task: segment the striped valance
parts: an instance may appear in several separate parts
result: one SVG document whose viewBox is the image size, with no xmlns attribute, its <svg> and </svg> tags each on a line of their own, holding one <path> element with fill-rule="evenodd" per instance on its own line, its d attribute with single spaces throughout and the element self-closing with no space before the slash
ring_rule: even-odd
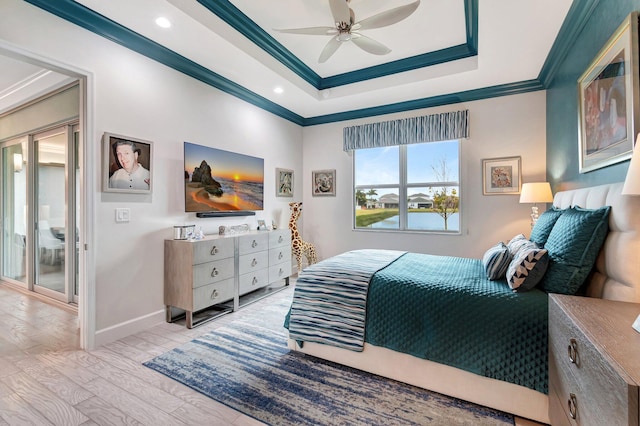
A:
<svg viewBox="0 0 640 426">
<path fill-rule="evenodd" d="M 345 127 L 343 131 L 343 149 L 347 151 L 358 149 L 409 144 L 416 143 L 442 141 L 468 138 L 469 134 L 468 125 L 468 110 L 459 111 L 374 123 L 349 127 Z"/>
</svg>

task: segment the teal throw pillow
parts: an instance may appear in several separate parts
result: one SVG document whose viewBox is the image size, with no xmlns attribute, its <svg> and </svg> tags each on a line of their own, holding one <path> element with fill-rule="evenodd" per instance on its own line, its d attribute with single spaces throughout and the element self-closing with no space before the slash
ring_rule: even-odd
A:
<svg viewBox="0 0 640 426">
<path fill-rule="evenodd" d="M 508 248 L 503 242 L 500 242 L 487 250 L 484 255 L 482 260 L 488 280 L 494 280 L 504 278 L 508 267 L 512 259 L 511 253 Z"/>
<path fill-rule="evenodd" d="M 545 244 L 549 257 L 549 265 L 542 282 L 542 288 L 545 292 L 575 295 L 585 281 L 595 262 L 609 230 L 608 221 L 611 206 L 606 206 L 598 209 L 591 210 L 574 207 L 566 210 L 557 220 Z"/>
<path fill-rule="evenodd" d="M 556 222 L 565 211 L 565 209 L 557 209 L 554 207 L 542 213 L 536 222 L 531 232 L 529 240 L 534 242 L 543 248 Z"/>
</svg>

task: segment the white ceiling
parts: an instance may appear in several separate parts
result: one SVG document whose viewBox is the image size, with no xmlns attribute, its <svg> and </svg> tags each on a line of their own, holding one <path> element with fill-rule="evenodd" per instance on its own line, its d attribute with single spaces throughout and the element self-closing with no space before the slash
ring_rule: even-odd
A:
<svg viewBox="0 0 640 426">
<path fill-rule="evenodd" d="M 320 90 L 313 86 L 194 0 L 76 0 L 81 4 L 158 43 L 263 97 L 305 118 L 355 110 L 536 79 L 571 5 L 572 0 L 482 0 L 478 7 L 477 56 Z M 403 59 L 466 43 L 465 9 L 463 0 L 422 0 L 416 12 L 402 22 L 384 28 L 361 31 L 366 35 L 391 48 L 389 55 L 377 56 L 364 52 L 351 43 L 343 45 L 325 64 L 319 64 L 317 58 L 330 37 L 279 33 L 273 28 L 291 28 L 333 25 L 328 0 L 230 0 L 231 3 L 320 77 L 325 78 Z M 13 92 L 22 92 L 31 80 L 35 84 L 42 79 L 43 70 L 0 56 L 0 112 L 7 109 L 7 100 L 13 101 Z M 357 21 L 383 11 L 410 3 L 415 0 L 350 0 Z M 154 22 L 158 16 L 166 16 L 173 24 L 168 30 L 158 27 Z M 279 85 L 285 91 L 279 95 L 273 91 Z"/>
</svg>

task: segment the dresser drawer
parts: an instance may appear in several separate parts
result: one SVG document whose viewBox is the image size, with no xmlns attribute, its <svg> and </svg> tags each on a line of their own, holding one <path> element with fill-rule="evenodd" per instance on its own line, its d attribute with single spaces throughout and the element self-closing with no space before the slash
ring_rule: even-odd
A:
<svg viewBox="0 0 640 426">
<path fill-rule="evenodd" d="M 240 275 L 248 273 L 255 270 L 264 269 L 268 267 L 268 251 L 263 251 L 261 252 L 253 253 L 239 256 L 239 273 Z"/>
<path fill-rule="evenodd" d="M 269 265 L 274 265 L 285 262 L 291 262 L 291 245 L 286 245 L 288 246 L 272 249 L 269 250 Z"/>
<path fill-rule="evenodd" d="M 269 284 L 268 277 L 268 269 L 263 269 L 244 274 L 239 276 L 239 295 L 241 296 L 248 293 L 263 287 Z"/>
<path fill-rule="evenodd" d="M 285 278 L 289 277 L 291 274 L 291 261 L 289 257 L 289 261 L 275 265 L 269 267 L 269 284 Z"/>
<path fill-rule="evenodd" d="M 215 238 L 217 239 L 206 240 L 195 242 L 193 245 L 193 264 L 197 264 L 209 262 L 215 260 L 227 258 L 234 256 L 234 240 L 230 238 Z"/>
<path fill-rule="evenodd" d="M 239 243 L 239 253 L 240 255 L 262 251 L 268 250 L 269 233 L 265 232 L 263 233 L 258 233 L 239 237 L 238 241 Z"/>
<path fill-rule="evenodd" d="M 556 393 L 564 412 L 570 417 L 569 400 L 573 399 L 575 403 L 570 404 L 575 408 L 576 416 L 575 423 L 572 419 L 570 424 L 589 425 L 620 425 L 637 424 L 638 417 L 636 388 L 630 385 L 615 369 L 606 355 L 598 350 L 569 317 L 552 302 L 549 306 L 549 321 L 551 325 L 549 332 L 549 369 L 550 393 Z"/>
<path fill-rule="evenodd" d="M 273 248 L 287 246 L 291 246 L 291 238 L 289 230 L 276 230 L 269 233 L 269 248 Z"/>
<path fill-rule="evenodd" d="M 193 312 L 204 309 L 204 308 L 231 300 L 234 296 L 234 279 L 229 279 L 218 283 L 211 284 L 193 289 Z"/>
<path fill-rule="evenodd" d="M 204 263 L 193 266 L 193 279 L 192 284 L 194 288 L 213 283 L 222 281 L 234 277 L 234 257 L 228 258 L 216 261 Z"/>
</svg>

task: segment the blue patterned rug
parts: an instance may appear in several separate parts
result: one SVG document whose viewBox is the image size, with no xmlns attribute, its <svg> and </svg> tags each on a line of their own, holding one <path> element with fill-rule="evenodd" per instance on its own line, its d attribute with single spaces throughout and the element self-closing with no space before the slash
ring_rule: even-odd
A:
<svg viewBox="0 0 640 426">
<path fill-rule="evenodd" d="M 238 411 L 271 425 L 514 425 L 513 417 L 507 414 L 350 368 L 289 351 L 286 345 L 286 331 L 282 326 L 289 303 L 285 300 L 253 311 L 251 315 L 236 320 L 143 364 Z"/>
</svg>

